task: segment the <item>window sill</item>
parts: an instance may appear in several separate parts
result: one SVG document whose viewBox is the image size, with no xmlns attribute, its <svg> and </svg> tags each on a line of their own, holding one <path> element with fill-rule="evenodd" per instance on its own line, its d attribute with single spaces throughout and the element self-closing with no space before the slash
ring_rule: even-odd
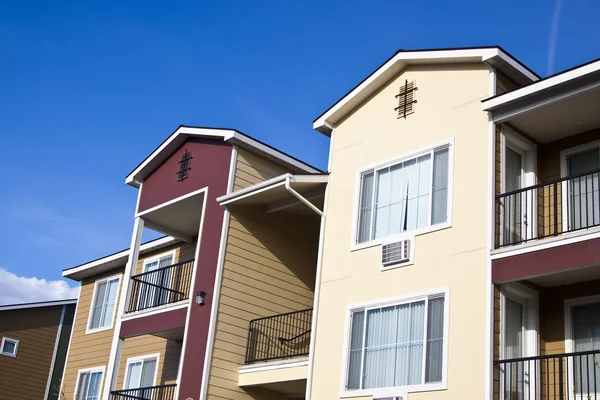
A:
<svg viewBox="0 0 600 400">
<path fill-rule="evenodd" d="M 89 329 L 90 328 L 86 329 L 85 335 L 90 334 L 91 334 L 105 331 L 114 329 L 113 328 L 113 324 L 110 325 L 105 327 Z"/>
<path fill-rule="evenodd" d="M 396 235 L 388 236 L 367 242 L 361 243 L 360 244 L 352 242 L 350 250 L 355 251 L 381 245 L 385 242 L 386 243 L 394 241 L 398 241 L 418 236 L 437 231 L 446 229 L 452 227 L 451 221 L 449 221 L 444 223 L 431 226 L 417 230 L 405 232 L 401 234 Z"/>
<path fill-rule="evenodd" d="M 16 354 L 10 353 L 0 352 L 0 355 L 6 356 L 14 358 L 16 357 Z"/>
<path fill-rule="evenodd" d="M 347 398 L 371 396 L 374 398 L 399 396 L 406 400 L 407 394 L 410 393 L 434 391 L 447 390 L 447 385 L 443 382 L 435 383 L 418 385 L 401 387 L 376 389 L 356 390 L 349 391 L 347 390 L 343 390 L 340 395 L 341 398 Z"/>
</svg>

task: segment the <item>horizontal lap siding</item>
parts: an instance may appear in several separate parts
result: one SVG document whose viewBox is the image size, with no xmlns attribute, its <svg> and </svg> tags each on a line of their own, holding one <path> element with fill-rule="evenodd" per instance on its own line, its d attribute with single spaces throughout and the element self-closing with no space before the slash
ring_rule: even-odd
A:
<svg viewBox="0 0 600 400">
<path fill-rule="evenodd" d="M 0 355 L 0 400 L 11 400 L 15 399 L 34 400 L 44 399 L 51 364 L 63 306 L 47 307 L 4 311 L 0 312 L 0 340 L 3 336 L 20 341 L 18 347 L 16 358 Z"/>
<path fill-rule="evenodd" d="M 75 317 L 72 336 L 69 349 L 65 368 L 64 379 L 62 386 L 62 393 L 67 400 L 73 398 L 75 386 L 79 369 L 104 366 L 107 367 L 113 338 L 114 329 L 88 334 L 86 332 L 95 283 L 96 280 L 115 275 L 120 274 L 121 276 L 120 286 L 122 286 L 123 272 L 124 268 L 119 268 L 92 278 L 83 280 L 81 284 L 80 296 Z M 104 383 L 106 376 L 103 376 L 102 386 Z M 120 296 L 120 287 L 118 297 Z"/>
<path fill-rule="evenodd" d="M 116 387 L 119 389 L 124 388 L 124 383 L 126 367 L 128 358 L 143 356 L 159 353 L 159 360 L 157 368 L 157 374 L 156 385 L 172 384 L 176 382 L 181 352 L 181 342 L 167 339 L 151 335 L 144 335 L 125 339 L 120 361 Z"/>
<path fill-rule="evenodd" d="M 268 393 L 248 392 L 238 386 L 239 367 L 245 363 L 249 323 L 253 319 L 312 307 L 313 301 L 318 232 L 318 219 L 295 216 L 281 212 L 266 216 L 260 208 L 246 208 L 233 206 L 231 212 L 219 302 L 219 306 L 208 388 L 208 398 L 212 400 L 227 399 L 239 400 L 275 398 L 285 397 L 274 392 Z M 290 171 L 273 162 L 239 148 L 233 191 L 239 190 Z"/>
<path fill-rule="evenodd" d="M 236 166 L 236 172 L 234 182 L 234 191 L 236 191 L 244 188 L 283 174 L 290 171 L 286 169 L 282 166 L 270 160 L 252 153 L 246 149 L 238 148 L 238 154 Z"/>
</svg>

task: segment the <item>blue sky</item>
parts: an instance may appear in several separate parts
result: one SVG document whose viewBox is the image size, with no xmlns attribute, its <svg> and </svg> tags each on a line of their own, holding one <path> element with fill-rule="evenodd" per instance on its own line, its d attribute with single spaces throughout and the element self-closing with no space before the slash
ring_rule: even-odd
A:
<svg viewBox="0 0 600 400">
<path fill-rule="evenodd" d="M 69 287 L 59 282 L 61 270 L 127 247 L 132 229 L 136 190 L 123 184 L 125 176 L 180 124 L 233 127 L 324 169 L 327 163 L 328 139 L 311 129 L 312 120 L 399 48 L 455 47 L 499 44 L 542 76 L 600 57 L 600 38 L 597 21 L 600 14 L 600 3 L 594 0 L 574 0 L 561 4 L 561 0 L 505 1 L 500 3 L 476 1 L 365 2 L 361 1 L 201 1 L 157 2 L 153 1 L 39 2 L 25 1 L 0 3 L 0 216 L 0 273 L 11 277 L 13 287 L 27 281 L 43 292 L 46 284 L 59 285 L 64 296 Z M 39 299 L 16 293 L 12 298 L 0 298 L 0 303 L 21 299 Z"/>
</svg>

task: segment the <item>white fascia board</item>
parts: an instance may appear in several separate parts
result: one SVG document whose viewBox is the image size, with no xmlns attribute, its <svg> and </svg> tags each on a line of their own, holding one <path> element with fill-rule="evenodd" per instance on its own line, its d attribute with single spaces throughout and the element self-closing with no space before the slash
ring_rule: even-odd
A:
<svg viewBox="0 0 600 400">
<path fill-rule="evenodd" d="M 128 249 L 122 251 L 100 259 L 79 266 L 74 268 L 65 270 L 62 272 L 62 276 L 68 278 L 76 274 L 84 271 L 104 264 L 122 259 L 126 261 L 130 250 Z M 172 243 L 176 243 L 180 240 L 170 236 L 167 236 L 148 243 L 146 243 L 140 246 L 140 253 L 152 250 L 152 249 Z"/>
<path fill-rule="evenodd" d="M 495 54 L 491 57 L 498 57 L 508 64 L 513 68 L 533 82 L 540 80 L 538 76 L 526 68 L 512 57 L 500 49 L 492 49 Z M 485 62 L 492 58 L 488 56 L 486 59 L 484 56 L 483 61 Z"/>
<path fill-rule="evenodd" d="M 291 178 L 291 182 L 294 183 L 327 183 L 329 178 L 328 174 L 321 174 L 317 175 L 292 175 Z"/>
<path fill-rule="evenodd" d="M 19 304 L 0 306 L 0 311 L 4 311 L 13 310 L 34 308 L 47 307 L 75 304 L 77 303 L 77 299 L 70 299 L 66 300 L 62 300 L 42 302 L 31 303 Z"/>
<path fill-rule="evenodd" d="M 233 132 L 231 139 L 238 143 L 246 145 L 254 149 L 267 154 L 285 163 L 295 167 L 303 171 L 310 173 L 321 173 L 323 172 L 309 165 L 299 161 L 283 153 L 263 144 L 256 140 L 244 134 L 237 132 Z M 225 138 L 226 142 L 231 138 Z"/>
<path fill-rule="evenodd" d="M 512 91 L 499 96 L 482 101 L 482 109 L 485 111 L 491 111 L 499 107 L 511 102 L 542 91 L 567 82 L 571 80 L 576 79 L 588 74 L 600 71 L 600 60 L 555 76 Z"/>
<path fill-rule="evenodd" d="M 283 185 L 288 177 L 292 178 L 292 175 L 288 173 L 278 176 L 229 194 L 219 197 L 215 200 L 223 206 L 235 201 L 273 188 L 279 186 Z"/>
<path fill-rule="evenodd" d="M 139 188 L 140 182 L 134 178 L 143 170 L 162 152 L 171 147 L 175 148 L 183 142 L 187 136 L 214 137 L 219 137 L 227 140 L 234 136 L 234 130 L 218 129 L 200 128 L 181 126 L 166 140 L 145 160 L 133 171 L 126 177 L 125 183 Z"/>
<path fill-rule="evenodd" d="M 444 62 L 474 62 L 487 60 L 497 55 L 498 49 L 494 48 L 487 49 L 442 50 L 416 52 L 400 52 L 377 70 L 372 75 L 333 106 L 313 123 L 313 129 L 320 130 L 324 127 L 329 127 L 334 126 L 341 116 L 335 117 L 339 112 L 343 115 L 352 108 L 373 92 L 382 84 L 388 81 L 394 75 L 404 68 L 408 64 L 413 64 L 416 62 L 425 64 L 429 63 Z M 359 96 L 362 92 L 363 96 Z"/>
</svg>

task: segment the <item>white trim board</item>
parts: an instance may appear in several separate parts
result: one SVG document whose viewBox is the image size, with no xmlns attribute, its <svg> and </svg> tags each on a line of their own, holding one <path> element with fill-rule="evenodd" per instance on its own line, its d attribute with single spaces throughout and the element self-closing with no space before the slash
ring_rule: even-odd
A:
<svg viewBox="0 0 600 400">
<path fill-rule="evenodd" d="M 109 330 L 113 329 L 114 324 L 118 310 L 119 299 L 121 291 L 123 290 L 121 286 L 122 280 L 122 274 L 117 274 L 104 278 L 98 279 L 94 282 L 94 286 L 92 300 L 90 304 L 90 308 L 87 319 L 86 324 L 86 329 L 85 334 L 92 334 L 98 332 Z M 106 326 L 95 328 L 90 328 L 91 322 L 99 284 L 112 281 L 113 280 L 117 280 L 117 295 L 115 299 L 115 303 L 113 307 L 113 315 L 110 324 Z"/>
<path fill-rule="evenodd" d="M 52 381 L 52 377 L 54 372 L 56 357 L 63 328 L 63 324 L 66 311 L 67 305 L 63 305 L 60 319 L 55 341 L 53 352 L 52 359 L 48 375 L 48 378 L 45 392 L 44 399 L 47 399 L 50 392 L 50 386 Z M 65 369 L 66 365 L 66 357 L 63 365 L 63 369 Z"/>
<path fill-rule="evenodd" d="M 125 183 L 135 187 L 139 187 L 141 183 L 149 173 L 155 169 L 167 156 L 171 154 L 190 137 L 221 139 L 225 142 L 229 142 L 233 144 L 238 144 L 251 150 L 267 156 L 282 164 L 310 173 L 319 173 L 321 171 L 286 154 L 262 143 L 251 137 L 233 129 L 206 128 L 200 127 L 180 126 L 156 149 L 126 177 Z"/>
<path fill-rule="evenodd" d="M 248 365 L 243 365 L 239 367 L 239 374 L 252 373 L 260 372 L 265 371 L 299 367 L 306 366 L 308 365 L 309 357 L 303 357 L 301 358 L 295 358 L 270 362 L 261 363 Z"/>
<path fill-rule="evenodd" d="M 190 299 L 188 299 L 173 303 L 167 304 L 131 313 L 127 313 L 121 316 L 121 321 L 125 321 L 132 320 L 153 315 L 176 310 L 182 308 L 186 308 L 190 302 Z"/>
<path fill-rule="evenodd" d="M 334 126 L 350 112 L 398 74 L 410 64 L 470 63 L 480 62 L 495 65 L 509 75 L 520 77 L 523 82 L 536 81 L 540 78 L 525 68 L 516 60 L 498 47 L 489 47 L 487 48 L 441 49 L 415 51 L 400 51 L 381 66 L 356 87 L 333 105 L 313 122 L 313 129 L 328 135 Z M 509 71 L 513 71 L 512 75 Z"/>
<path fill-rule="evenodd" d="M 121 251 L 104 257 L 69 269 L 63 270 L 62 276 L 72 279 L 78 280 L 75 275 L 108 263 L 121 261 L 125 264 L 130 251 L 130 249 L 126 249 Z M 141 244 L 139 249 L 140 255 L 144 254 L 165 246 L 181 242 L 180 240 L 170 236 L 166 236 L 155 240 Z"/>
<path fill-rule="evenodd" d="M 30 303 L 16 304 L 0 306 L 0 311 L 4 311 L 34 308 L 48 307 L 59 306 L 64 305 L 77 304 L 78 299 L 70 299 L 68 300 L 62 300 L 43 302 Z"/>
</svg>

